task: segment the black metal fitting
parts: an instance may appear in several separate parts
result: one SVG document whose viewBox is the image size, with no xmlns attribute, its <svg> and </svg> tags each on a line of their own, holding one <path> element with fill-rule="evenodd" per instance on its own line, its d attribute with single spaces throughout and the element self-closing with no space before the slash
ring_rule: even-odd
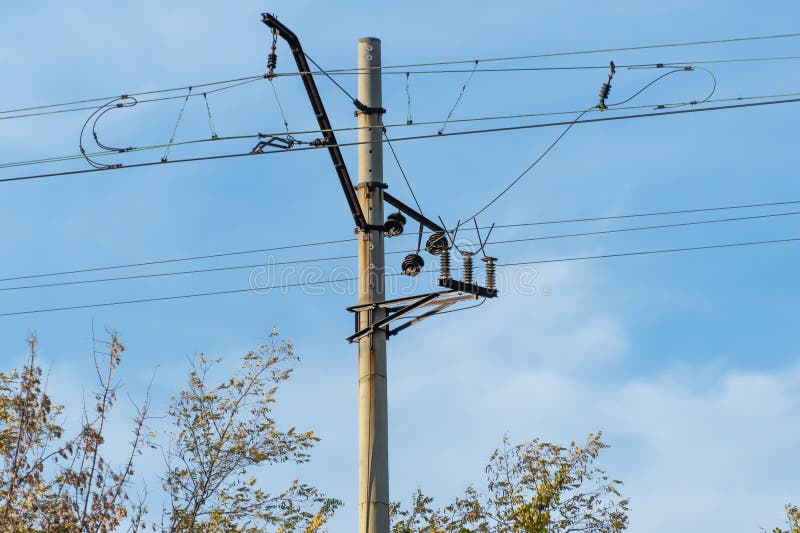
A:
<svg viewBox="0 0 800 533">
<path fill-rule="evenodd" d="M 266 138 L 266 141 L 259 141 L 252 150 L 251 153 L 263 153 L 265 148 L 268 146 L 286 150 L 290 149 L 294 146 L 295 142 L 293 139 L 268 136 L 259 135 L 260 138 Z"/>
<path fill-rule="evenodd" d="M 373 107 L 367 106 L 361 102 L 357 99 L 353 99 L 352 102 L 357 109 L 356 116 L 360 112 L 366 115 L 379 114 L 386 114 L 386 109 L 382 107 Z"/>
</svg>

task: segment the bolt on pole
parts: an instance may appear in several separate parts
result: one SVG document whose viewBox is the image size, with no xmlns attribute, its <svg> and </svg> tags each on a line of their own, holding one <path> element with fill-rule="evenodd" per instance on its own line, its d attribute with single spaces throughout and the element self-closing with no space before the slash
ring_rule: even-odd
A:
<svg viewBox="0 0 800 533">
<path fill-rule="evenodd" d="M 386 331 L 379 328 L 359 340 L 358 372 L 359 478 L 359 533 L 389 533 L 388 451 Z M 371 229 L 383 226 L 383 167 L 381 117 L 380 112 L 358 112 L 358 199 L 369 229 L 360 229 L 358 240 L 358 304 L 381 302 L 385 299 L 384 280 L 384 235 L 382 229 Z M 381 68 L 381 42 L 378 38 L 366 37 L 358 40 L 358 100 L 368 108 L 382 108 Z M 359 328 L 365 328 L 384 318 L 385 310 L 375 307 L 358 312 Z"/>
</svg>

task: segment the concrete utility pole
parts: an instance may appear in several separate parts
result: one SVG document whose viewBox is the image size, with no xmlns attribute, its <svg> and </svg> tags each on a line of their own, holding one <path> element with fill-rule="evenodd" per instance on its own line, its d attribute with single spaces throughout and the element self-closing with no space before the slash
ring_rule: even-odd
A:
<svg viewBox="0 0 800 533">
<path fill-rule="evenodd" d="M 358 120 L 358 184 L 356 193 L 311 70 L 297 35 L 270 14 L 262 13 L 262 22 L 273 30 L 272 51 L 268 59 L 268 76 L 272 75 L 276 64 L 275 39 L 279 34 L 290 47 L 322 135 L 312 145 L 327 148 L 354 221 L 358 238 L 358 305 L 346 308 L 357 315 L 356 331 L 346 340 L 359 343 L 358 371 L 359 493 L 359 533 L 389 533 L 387 378 L 386 343 L 387 338 L 462 301 L 481 298 L 495 298 L 498 294 L 494 285 L 495 273 L 494 258 L 485 257 L 487 287 L 472 282 L 472 268 L 466 268 L 463 281 L 450 278 L 450 243 L 447 230 L 388 193 L 384 193 L 382 146 L 382 130 L 381 43 L 378 38 L 366 37 L 358 41 L 358 98 L 353 100 Z M 425 246 L 426 252 L 441 256 L 440 290 L 408 297 L 385 300 L 384 237 L 402 233 L 406 215 L 433 233 Z M 403 273 L 411 277 L 419 274 L 424 264 L 419 251 L 406 256 L 402 263 Z M 252 152 L 262 151 L 267 146 L 289 150 L 295 142 L 289 138 L 269 137 L 256 145 Z M 384 200 L 398 210 L 384 220 Z M 421 311 L 419 316 L 409 316 L 413 311 Z M 389 330 L 398 320 L 402 323 Z"/>
<path fill-rule="evenodd" d="M 359 533 L 389 533 L 388 449 L 386 331 L 380 327 L 359 340 L 358 374 L 359 470 Z M 384 223 L 383 204 L 383 168 L 381 114 L 358 111 L 358 118 L 358 170 L 358 199 L 367 223 L 370 227 L 382 227 Z M 384 301 L 384 235 L 382 229 L 359 230 L 358 249 L 358 301 L 360 305 Z M 358 100 L 370 108 L 382 108 L 381 65 L 381 42 L 378 38 L 366 37 L 358 41 Z M 358 328 L 366 328 L 385 317 L 384 308 L 376 307 L 358 312 Z"/>
</svg>

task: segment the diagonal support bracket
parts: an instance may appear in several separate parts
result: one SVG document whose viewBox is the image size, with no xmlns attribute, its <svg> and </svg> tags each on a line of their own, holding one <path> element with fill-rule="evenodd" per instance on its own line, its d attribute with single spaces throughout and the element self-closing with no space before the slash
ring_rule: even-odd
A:
<svg viewBox="0 0 800 533">
<path fill-rule="evenodd" d="M 398 319 L 399 319 L 417 309 L 425 306 L 438 297 L 440 293 L 431 293 L 417 298 L 416 300 L 406 304 L 399 309 L 389 313 L 382 319 L 356 332 L 346 339 L 348 342 L 353 343 L 366 336 Z"/>
<path fill-rule="evenodd" d="M 441 312 L 458 302 L 468 300 L 476 299 L 479 297 L 475 295 L 463 295 L 444 299 L 440 299 L 434 303 L 435 307 L 432 309 L 408 321 L 393 329 L 387 330 L 387 339 L 395 335 L 401 331 L 425 319 Z"/>
<path fill-rule="evenodd" d="M 436 314 L 458 302 L 480 298 L 478 294 L 459 294 L 455 291 L 449 291 L 435 292 L 416 296 L 354 306 L 347 308 L 351 312 L 357 313 L 383 307 L 387 312 L 386 317 L 364 328 L 359 329 L 346 340 L 351 343 L 356 342 L 362 338 L 380 329 L 386 328 L 388 338 L 418 322 Z M 413 311 L 432 306 L 434 308 L 402 324 L 393 330 L 388 328 L 389 324 L 405 317 Z"/>
</svg>

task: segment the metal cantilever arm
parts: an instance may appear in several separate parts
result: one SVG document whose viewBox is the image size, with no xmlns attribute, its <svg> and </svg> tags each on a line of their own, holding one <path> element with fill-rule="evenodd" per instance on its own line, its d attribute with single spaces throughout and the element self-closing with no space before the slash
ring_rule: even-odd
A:
<svg viewBox="0 0 800 533">
<path fill-rule="evenodd" d="M 352 182 L 321 98 L 298 37 L 272 15 L 265 12 L 262 16 L 262 22 L 277 32 L 287 43 L 290 47 L 314 112 L 326 146 L 329 152 L 356 225 L 359 229 L 367 230 L 368 226 L 353 188 Z"/>
</svg>

